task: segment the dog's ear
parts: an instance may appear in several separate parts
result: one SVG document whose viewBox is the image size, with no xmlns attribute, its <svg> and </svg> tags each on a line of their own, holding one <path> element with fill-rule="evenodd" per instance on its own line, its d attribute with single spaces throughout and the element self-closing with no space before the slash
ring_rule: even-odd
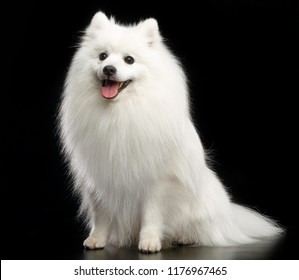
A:
<svg viewBox="0 0 299 280">
<path fill-rule="evenodd" d="M 159 41 L 160 43 L 161 38 L 157 21 L 153 18 L 150 18 L 138 24 L 138 27 L 141 31 L 146 37 L 147 42 L 149 46 L 155 46 Z"/>
<path fill-rule="evenodd" d="M 108 18 L 103 12 L 99 11 L 99 12 L 95 14 L 91 22 L 90 26 L 94 27 L 95 28 L 101 29 L 102 28 L 111 22 L 109 20 Z"/>
<path fill-rule="evenodd" d="M 99 11 L 100 12 L 96 13 L 92 19 L 90 24 L 86 30 L 86 35 L 92 38 L 95 37 L 96 33 L 105 27 L 110 24 L 110 22 L 108 18 L 103 12 Z"/>
</svg>

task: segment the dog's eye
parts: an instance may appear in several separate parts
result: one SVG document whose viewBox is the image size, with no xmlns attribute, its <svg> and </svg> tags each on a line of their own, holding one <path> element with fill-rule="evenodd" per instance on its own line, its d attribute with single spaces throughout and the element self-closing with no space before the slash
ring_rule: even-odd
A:
<svg viewBox="0 0 299 280">
<path fill-rule="evenodd" d="M 104 51 L 103 54 L 102 52 L 99 56 L 99 59 L 102 61 L 106 59 L 108 56 Z"/>
<path fill-rule="evenodd" d="M 130 56 L 126 56 L 124 59 L 124 61 L 128 64 L 133 64 L 134 62 L 134 58 Z"/>
</svg>

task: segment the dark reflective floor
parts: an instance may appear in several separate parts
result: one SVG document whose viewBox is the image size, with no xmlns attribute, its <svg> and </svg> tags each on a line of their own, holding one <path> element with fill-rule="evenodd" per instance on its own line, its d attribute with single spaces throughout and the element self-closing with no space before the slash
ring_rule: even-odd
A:
<svg viewBox="0 0 299 280">
<path fill-rule="evenodd" d="M 127 259 L 150 260 L 169 260 L 188 259 L 192 260 L 199 259 L 227 259 L 266 259 L 278 257 L 281 252 L 279 252 L 281 244 L 283 246 L 283 238 L 273 240 L 265 240 L 260 243 L 252 245 L 232 247 L 186 247 L 186 246 L 170 248 L 155 254 L 143 254 L 138 252 L 137 248 L 126 249 L 124 248 L 119 249 L 111 246 L 101 250 L 84 250 L 83 255 L 83 259 Z"/>
<path fill-rule="evenodd" d="M 153 254 L 145 254 L 141 253 L 135 248 L 116 248 L 112 246 L 108 246 L 100 250 L 85 250 L 82 245 L 83 236 L 77 235 L 61 235 L 59 231 L 44 235 L 37 235 L 33 238 L 19 239 L 16 236 L 12 239 L 3 239 L 1 246 L 1 259 L 35 259 L 62 260 L 67 259 L 104 260 L 124 260 L 128 259 L 143 260 L 174 260 L 187 259 L 192 260 L 199 259 L 214 260 L 212 259 L 225 260 L 242 260 L 246 259 L 251 260 L 274 259 L 299 259 L 298 254 L 299 249 L 298 236 L 298 227 L 288 228 L 287 233 L 275 240 L 264 240 L 255 244 L 232 247 L 175 247 L 163 250 L 161 252 Z"/>
</svg>

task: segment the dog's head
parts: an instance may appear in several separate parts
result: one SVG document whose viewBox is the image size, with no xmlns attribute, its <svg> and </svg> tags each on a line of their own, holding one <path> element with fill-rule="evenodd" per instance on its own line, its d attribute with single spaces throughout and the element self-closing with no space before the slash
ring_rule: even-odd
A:
<svg viewBox="0 0 299 280">
<path fill-rule="evenodd" d="M 128 93 L 138 86 L 148 78 L 148 73 L 155 73 L 155 65 L 154 61 L 159 59 L 156 54 L 157 49 L 161 47 L 161 37 L 159 33 L 158 25 L 156 20 L 151 18 L 134 25 L 128 26 L 117 24 L 113 18 L 108 19 L 104 13 L 98 12 L 93 18 L 85 33 L 81 46 L 83 50 L 84 55 L 87 56 L 88 64 L 97 78 L 98 86 L 102 97 L 108 99 L 119 99 L 117 97 Z"/>
</svg>

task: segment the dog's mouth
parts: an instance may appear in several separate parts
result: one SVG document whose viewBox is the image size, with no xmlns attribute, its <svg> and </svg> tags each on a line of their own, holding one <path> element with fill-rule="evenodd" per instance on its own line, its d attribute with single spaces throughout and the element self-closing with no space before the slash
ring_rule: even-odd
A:
<svg viewBox="0 0 299 280">
<path fill-rule="evenodd" d="M 108 79 L 106 79 L 101 81 L 101 85 L 102 85 L 101 89 L 101 93 L 104 98 L 108 99 L 112 99 L 116 97 L 121 91 L 129 85 L 132 80 L 122 81 L 116 81 Z"/>
</svg>

